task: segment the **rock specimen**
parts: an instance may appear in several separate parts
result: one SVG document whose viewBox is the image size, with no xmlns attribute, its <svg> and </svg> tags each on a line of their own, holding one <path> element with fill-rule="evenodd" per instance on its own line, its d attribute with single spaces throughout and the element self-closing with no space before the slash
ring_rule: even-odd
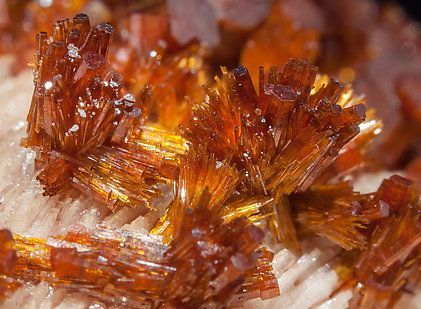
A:
<svg viewBox="0 0 421 309">
<path fill-rule="evenodd" d="M 22 139 L 22 145 L 35 151 L 39 180 L 47 196 L 60 195 L 71 187 L 77 187 L 83 195 L 91 195 L 109 207 L 110 212 L 136 209 L 138 215 L 145 215 L 171 186 L 174 196 L 164 214 L 154 223 L 149 235 L 98 227 L 94 230 L 75 228 L 66 234 L 44 239 L 15 234 L 6 229 L 0 230 L 0 298 L 8 298 L 14 290 L 26 284 L 47 283 L 51 286 L 77 290 L 106 304 L 145 308 L 234 308 L 253 298 L 270 299 L 281 294 L 271 263 L 274 253 L 263 245 L 264 240 L 276 248 L 271 239 L 298 255 L 302 253 L 302 240 L 316 235 L 336 244 L 335 267 L 341 281 L 331 298 L 345 290 L 353 291 L 351 308 L 387 308 L 396 303 L 404 291 L 419 281 L 421 260 L 421 209 L 418 190 L 411 180 L 395 175 L 385 180 L 376 192 L 361 194 L 353 189 L 350 176 L 365 166 L 369 144 L 381 131 L 382 124 L 365 105 L 364 98 L 354 94 L 350 86 L 318 74 L 318 68 L 305 59 L 290 59 L 281 70 L 271 66 L 267 75 L 262 67 L 254 85 L 246 66 L 239 66 L 231 72 L 222 66 L 222 74 L 213 85 L 203 75 L 206 68 L 199 48 L 191 47 L 183 51 L 154 50 L 160 36 L 167 35 L 164 24 L 140 43 L 124 41 L 110 58 L 110 43 L 115 29 L 108 22 L 91 27 L 87 14 L 77 14 L 74 18 L 57 21 L 51 38 L 43 31 L 36 36 L 37 51 L 33 61 L 35 87 L 27 118 L 27 136 Z M 265 15 L 266 2 L 247 1 L 261 10 L 255 21 L 233 9 L 236 1 L 188 2 L 209 18 L 206 6 L 213 7 L 212 21 L 230 19 L 250 28 Z M 417 87 L 416 77 L 405 77 L 395 90 L 402 100 L 404 113 L 413 120 L 419 118 L 416 96 L 411 91 Z M 287 23 L 280 28 L 290 34 L 283 44 L 301 47 L 308 39 L 318 40 L 323 27 L 314 32 L 300 29 L 302 37 L 295 37 L 292 24 Z M 256 34 L 256 43 L 261 47 L 262 37 L 278 31 L 278 17 L 275 13 Z M 216 30 L 197 28 L 184 39 L 216 39 L 205 32 Z M 291 14 L 295 4 L 286 1 L 277 4 L 278 13 Z M 168 1 L 172 23 L 182 13 L 177 3 Z M 184 20 L 172 31 L 176 39 L 185 27 Z M 418 174 L 415 161 L 408 174 Z M 308 52 L 311 58 L 321 51 L 317 48 Z M 308 11 L 317 11 L 316 5 L 308 5 Z M 198 84 L 207 81 L 202 91 Z"/>
</svg>

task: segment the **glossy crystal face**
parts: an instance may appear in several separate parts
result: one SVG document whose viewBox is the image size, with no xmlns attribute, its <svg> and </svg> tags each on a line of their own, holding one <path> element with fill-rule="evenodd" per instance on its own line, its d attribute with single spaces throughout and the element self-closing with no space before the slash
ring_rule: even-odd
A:
<svg viewBox="0 0 421 309">
<path fill-rule="evenodd" d="M 322 265 L 333 277 L 329 292 L 315 303 L 334 301 L 347 293 L 346 303 L 352 308 L 390 308 L 419 282 L 421 265 L 421 207 L 418 188 L 420 106 L 417 94 L 419 76 L 410 68 L 419 62 L 417 52 L 408 49 L 420 39 L 405 25 L 409 22 L 389 7 L 377 11 L 370 1 L 286 1 L 246 1 L 237 9 L 238 1 L 152 1 L 142 4 L 129 1 L 98 1 L 97 20 L 112 20 L 95 25 L 86 14 L 76 12 L 91 6 L 83 0 L 69 7 L 60 1 L 26 1 L 19 5 L 6 2 L 5 11 L 17 13 L 5 26 L 13 41 L 34 44 L 8 28 L 25 19 L 33 31 L 56 15 L 77 13 L 74 18 L 56 21 L 51 34 L 40 32 L 36 35 L 33 62 L 34 89 L 27 117 L 27 129 L 21 143 L 27 150 L 40 193 L 49 201 L 61 202 L 61 208 L 42 209 L 59 213 L 56 217 L 69 223 L 55 233 L 38 237 L 14 232 L 13 226 L 0 230 L 0 301 L 11 300 L 15 291 L 42 285 L 77 293 L 108 306 L 151 308 L 235 308 L 280 299 L 289 307 L 287 292 L 312 283 L 299 274 L 301 266 L 317 279 L 322 270 L 310 271 L 314 265 Z M 396 174 L 385 178 L 378 189 L 368 193 L 357 192 L 352 181 L 365 172 L 392 167 L 404 168 L 408 178 Z M 97 227 L 67 218 L 66 201 L 75 196 L 86 201 L 86 212 L 97 212 Z M 39 13 L 40 6 L 46 9 L 45 21 L 18 14 L 24 12 Z M 143 221 L 144 232 L 137 231 L 135 221 Z"/>
</svg>

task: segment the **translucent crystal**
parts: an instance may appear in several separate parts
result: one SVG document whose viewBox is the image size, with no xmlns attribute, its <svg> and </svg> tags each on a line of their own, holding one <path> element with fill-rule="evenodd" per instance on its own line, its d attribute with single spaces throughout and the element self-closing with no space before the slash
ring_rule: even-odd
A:
<svg viewBox="0 0 421 309">
<path fill-rule="evenodd" d="M 317 68 L 302 60 L 291 60 L 285 67 L 283 73 L 277 73 L 276 69 L 272 67 L 266 83 L 262 69 L 259 82 L 259 92 L 255 91 L 250 75 L 245 67 L 239 67 L 231 74 L 223 70 L 223 76 L 215 91 L 207 90 L 209 99 L 200 104 L 194 105 L 193 109 L 196 116 L 183 130 L 183 136 L 195 147 L 204 146 L 220 160 L 228 160 L 240 169 L 245 169 L 246 175 L 244 182 L 247 191 L 272 197 L 272 210 L 267 206 L 262 215 L 272 214 L 269 219 L 269 224 L 278 239 L 284 242 L 289 248 L 300 249 L 291 215 L 290 206 L 285 196 L 295 192 L 300 192 L 309 188 L 317 177 L 337 156 L 340 149 L 359 133 L 359 126 L 365 119 L 365 107 L 357 100 L 352 100 L 342 84 L 332 81 L 322 85 L 313 93 L 312 89 L 316 78 Z"/>
<path fill-rule="evenodd" d="M 225 224 L 208 206 L 211 196 L 205 188 L 195 209 L 186 209 L 182 224 L 168 246 L 162 244 L 159 237 L 102 228 L 94 231 L 89 231 L 82 228 L 74 229 L 63 236 L 57 236 L 46 239 L 39 239 L 12 234 L 7 230 L 0 231 L 0 253 L 6 260 L 0 270 L 1 283 L 9 281 L 18 286 L 23 282 L 37 283 L 44 280 L 53 286 L 71 289 L 94 296 L 101 301 L 111 304 L 145 308 L 154 308 L 158 306 L 169 306 L 179 308 L 195 308 L 206 305 L 220 308 L 228 302 L 232 295 L 239 292 L 244 300 L 256 297 L 269 298 L 277 295 L 277 283 L 268 264 L 273 256 L 267 249 L 257 250 L 264 236 L 263 231 L 253 225 L 244 216 Z M 258 291 L 249 296 L 245 291 L 251 289 Z M 246 286 L 241 287 L 247 277 Z M 249 285 L 256 281 L 257 285 Z"/>
</svg>

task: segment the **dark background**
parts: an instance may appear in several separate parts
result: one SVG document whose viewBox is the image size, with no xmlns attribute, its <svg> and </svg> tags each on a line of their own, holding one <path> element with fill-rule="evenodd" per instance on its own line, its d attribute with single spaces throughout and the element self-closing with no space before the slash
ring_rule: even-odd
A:
<svg viewBox="0 0 421 309">
<path fill-rule="evenodd" d="M 421 0 L 403 0 L 399 1 L 394 1 L 397 2 L 406 10 L 408 14 L 419 21 L 421 21 Z M 378 2 L 383 3 L 392 2 L 389 0 L 378 0 Z"/>
</svg>

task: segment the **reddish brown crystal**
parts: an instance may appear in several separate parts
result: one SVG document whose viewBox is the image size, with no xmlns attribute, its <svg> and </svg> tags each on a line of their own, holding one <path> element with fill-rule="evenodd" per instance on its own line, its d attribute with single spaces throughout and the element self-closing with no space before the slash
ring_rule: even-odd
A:
<svg viewBox="0 0 421 309">
<path fill-rule="evenodd" d="M 320 66 L 322 72 L 338 77 L 345 82 L 354 82 L 354 89 L 359 93 L 366 95 L 368 106 L 377 110 L 377 115 L 385 123 L 384 134 L 374 140 L 366 157 L 370 158 L 366 165 L 378 167 L 399 168 L 416 156 L 413 143 L 417 141 L 420 134 L 419 121 L 413 120 L 419 118 L 420 107 L 415 99 L 420 78 L 417 68 L 421 59 L 418 51 L 421 40 L 414 24 L 400 8 L 391 5 L 381 6 L 370 0 L 346 1 L 317 1 L 303 0 L 297 1 L 279 0 L 274 3 L 272 13 L 267 20 L 250 38 L 242 52 L 241 63 L 247 65 L 256 83 L 258 66 L 272 64 L 279 67 L 291 57 L 305 57 Z"/>
<path fill-rule="evenodd" d="M 261 27 L 250 37 L 242 51 L 240 62 L 249 69 L 255 82 L 258 80 L 258 71 L 260 66 L 268 67 L 273 65 L 282 68 L 285 63 L 291 58 L 306 58 L 314 62 L 320 51 L 320 29 L 323 25 L 317 7 L 310 1 L 296 0 L 290 1 L 283 0 L 281 1 L 276 1 L 272 7 L 270 16 L 266 19 L 265 24 Z M 263 53 L 266 56 L 262 57 Z"/>
<path fill-rule="evenodd" d="M 295 219 L 299 226 L 300 233 L 313 233 L 328 238 L 345 249 L 349 250 L 355 248 L 364 248 L 366 241 L 364 234 L 364 230 L 369 222 L 369 220 L 363 210 L 363 204 L 368 200 L 368 196 L 365 196 L 353 191 L 349 183 L 344 182 L 332 185 L 316 185 L 306 192 L 294 194 L 289 198 L 292 206 L 295 212 Z"/>
<path fill-rule="evenodd" d="M 263 247 L 258 251 L 259 259 L 257 263 L 257 271 L 252 272 L 245 277 L 245 282 L 242 287 L 240 291 L 236 296 L 240 302 L 246 299 L 258 298 L 259 297 L 263 300 L 270 299 L 280 295 L 277 278 L 274 275 L 272 271 L 273 269 L 271 263 L 274 257 L 274 253 Z M 232 307 L 235 303 L 235 298 L 229 303 Z"/>
<path fill-rule="evenodd" d="M 37 180 L 43 185 L 44 189 L 43 195 L 52 196 L 56 194 L 60 191 L 64 189 L 70 184 L 73 174 L 72 169 L 72 165 L 68 161 L 61 159 L 55 159 L 42 170 L 37 177 Z"/>
<path fill-rule="evenodd" d="M 268 213 L 276 213 L 270 220 L 270 225 L 278 239 L 299 251 L 299 246 L 290 214 L 290 206 L 284 196 L 296 192 L 304 191 L 309 188 L 316 178 L 334 159 L 342 147 L 359 133 L 359 125 L 365 118 L 365 107 L 354 100 L 341 98 L 345 88 L 339 83 L 330 81 L 322 86 L 315 92 L 311 93 L 318 69 L 303 60 L 292 60 L 286 65 L 283 73 L 277 73 L 276 69 L 271 69 L 266 83 L 261 70 L 258 94 L 254 89 L 249 73 L 245 67 L 237 68 L 231 75 L 223 70 L 223 78 L 215 91 L 207 90 L 209 101 L 194 106 L 195 117 L 183 131 L 184 136 L 191 142 L 192 146 L 203 145 L 220 160 L 227 159 L 240 168 L 246 170 L 245 186 L 250 193 L 267 195 L 273 197 L 272 208 Z"/>
<path fill-rule="evenodd" d="M 375 111 L 368 109 L 367 114 L 366 121 L 359 125 L 360 133 L 340 150 L 336 158 L 331 165 L 328 166 L 316 180 L 317 183 L 333 183 L 344 178 L 345 177 L 357 174 L 366 168 L 369 163 L 366 159 L 367 153 L 370 149 L 370 146 L 374 138 L 381 133 L 382 126 L 382 122 L 373 115 Z"/>
<path fill-rule="evenodd" d="M 251 280 L 258 280 L 258 285 L 242 289 L 241 299 L 245 300 L 256 297 L 268 298 L 277 295 L 277 285 L 268 262 L 271 255 L 267 250 L 256 252 L 264 234 L 261 230 L 253 225 L 243 216 L 225 224 L 209 207 L 210 195 L 206 189 L 199 199 L 196 209 L 188 209 L 184 216 L 183 223 L 168 247 L 162 244 L 159 238 L 126 232 L 103 229 L 91 232 L 81 229 L 70 232 L 65 236 L 57 236 L 45 240 L 15 235 L 15 249 L 9 245 L 14 242 L 11 233 L 4 229 L 0 235 L 6 235 L 0 239 L 1 252 L 10 252 L 14 254 L 15 268 L 2 269 L 0 274 L 9 276 L 7 280 L 33 282 L 45 281 L 55 286 L 66 287 L 94 296 L 106 303 L 133 307 L 154 308 L 161 306 L 175 308 L 196 308 L 204 305 L 222 308 L 241 287 L 245 276 Z M 251 288 L 261 290 L 260 295 L 249 295 L 243 291 Z M 256 266 L 258 257 L 261 261 Z"/>
<path fill-rule="evenodd" d="M 137 94 L 147 85 L 152 85 L 152 96 L 148 105 L 148 109 L 147 117 L 150 123 L 158 123 L 164 128 L 171 130 L 176 130 L 180 124 L 184 124 L 193 117 L 188 101 L 193 102 L 199 102 L 203 96 L 201 83 L 205 82 L 203 78 L 202 60 L 201 53 L 197 48 L 175 55 L 171 54 L 167 54 L 160 49 L 154 50 L 146 56 L 129 47 L 123 46 L 117 50 L 110 60 L 112 64 L 122 76 L 122 80 L 124 84 L 132 93 Z"/>
<path fill-rule="evenodd" d="M 207 205 L 210 201 L 211 197 L 206 189 L 201 196 L 195 211 L 187 210 L 186 214 L 183 219 L 183 223 L 176 235 L 169 250 L 170 262 L 177 270 L 164 294 L 167 299 L 166 304 L 176 307 L 196 308 L 203 304 L 217 306 L 227 303 L 229 299 L 241 286 L 244 280 L 241 275 L 254 268 L 258 257 L 255 251 L 259 243 L 263 240 L 264 234 L 262 230 L 248 223 L 245 217 L 240 217 L 226 224 L 222 224 L 222 220 L 214 216 Z"/>
<path fill-rule="evenodd" d="M 376 193 L 374 197 L 374 202 L 382 201 L 388 204 L 392 211 L 399 211 L 401 207 L 406 207 L 410 201 L 414 199 L 414 187 L 412 181 L 398 175 L 394 175 L 391 177 L 383 181 L 379 189 Z"/>
<path fill-rule="evenodd" d="M 386 204 L 390 209 L 390 213 L 384 213 L 382 217 L 375 218 L 368 227 L 367 234 L 368 240 L 366 249 L 359 252 L 354 252 L 344 258 L 344 263 L 350 263 L 349 270 L 355 279 L 348 279 L 352 286 L 357 284 L 354 295 L 349 308 L 389 308 L 398 300 L 404 291 L 406 284 L 418 280 L 420 263 L 421 243 L 421 214 L 418 194 L 414 189 L 410 180 L 394 175 L 383 182 L 380 188 L 364 206 L 366 210 L 377 205 Z"/>
<path fill-rule="evenodd" d="M 4 21 L 0 26 L 0 34 L 1 38 L 0 49 L 0 53 L 13 53 L 17 55 L 16 60 L 12 68 L 12 73 L 17 74 L 26 68 L 28 63 L 33 59 L 33 53 L 34 43 L 33 38 L 37 33 L 51 29 L 51 25 L 56 21 L 78 13 L 88 1 L 82 0 L 70 3 L 64 0 L 55 0 L 50 3 L 42 3 L 43 1 L 23 0 L 21 1 L 2 1 L 0 8 L 1 13 L 4 17 Z M 47 4 L 47 8 L 44 6 Z"/>
<path fill-rule="evenodd" d="M 54 195 L 72 185 L 92 194 L 114 210 L 124 206 L 142 207 L 142 214 L 152 207 L 151 200 L 161 196 L 156 184 L 173 182 L 176 197 L 152 231 L 163 239 L 107 230 L 92 232 L 80 230 L 45 240 L 15 235 L 15 245 L 9 231 L 0 231 L 0 296 L 5 296 L 23 283 L 45 281 L 51 285 L 77 289 L 110 304 L 144 307 L 185 308 L 235 306 L 248 299 L 258 297 L 265 299 L 277 296 L 279 291 L 270 263 L 274 255 L 258 245 L 264 236 L 261 230 L 249 223 L 267 224 L 284 246 L 299 252 L 301 239 L 308 234 L 318 234 L 349 250 L 340 260 L 346 287 L 355 289 L 351 307 L 381 308 L 395 304 L 409 282 L 418 282 L 421 277 L 421 231 L 419 198 L 411 181 L 396 175 L 384 181 L 377 192 L 364 195 L 355 192 L 343 179 L 364 165 L 367 147 L 380 130 L 381 124 L 370 109 L 367 114 L 362 98 L 354 97 L 349 87 L 317 75 L 318 68 L 303 60 L 290 60 L 280 74 L 273 66 L 267 75 L 260 68 L 258 82 L 254 86 L 248 70 L 242 65 L 231 73 L 224 69 L 214 89 L 205 88 L 206 97 L 198 86 L 203 80 L 203 58 L 194 47 L 175 56 L 163 47 L 159 37 L 168 38 L 168 24 L 179 44 L 195 38 L 215 45 L 218 39 L 217 19 L 250 27 L 257 21 L 246 15 L 248 6 L 235 9 L 235 1 L 188 1 L 188 7 L 169 1 L 169 16 L 137 13 L 130 16 L 129 40 L 123 40 L 111 62 L 124 77 L 120 77 L 109 64 L 108 56 L 113 27 L 105 23 L 91 29 L 87 15 L 79 14 L 72 20 L 56 22 L 52 41 L 42 32 L 36 37 L 37 51 L 34 61 L 35 90 L 28 118 L 28 136 L 22 143 L 36 151 L 42 169 L 38 176 L 46 195 Z M 337 70 L 340 77 L 356 81 L 357 88 L 369 92 L 369 102 L 376 98 L 394 105 L 390 119 L 389 109 L 381 110 L 387 122 L 386 138 L 381 143 L 387 164 L 395 164 L 405 156 L 416 157 L 419 113 L 417 98 L 418 75 L 407 71 L 416 61 L 393 62 L 403 54 L 393 46 L 381 54 L 372 49 L 373 33 L 385 34 L 386 28 L 397 22 L 402 30 L 405 23 L 388 11 L 379 16 L 366 1 L 330 3 L 330 1 L 277 1 L 272 17 L 254 34 L 243 54 L 243 62 L 263 61 L 257 55 L 275 53 L 271 63 L 283 67 L 280 56 L 304 54 L 313 61 L 318 53 L 323 70 Z M 334 19 L 325 21 L 320 18 L 320 6 L 333 13 Z M 262 18 L 267 2 L 246 1 L 261 9 L 257 16 Z M 381 17 L 368 32 L 365 28 L 371 17 Z M 297 14 L 298 9 L 312 13 L 312 19 Z M 183 138 L 173 133 L 181 122 Z M 200 16 L 200 28 L 188 28 Z M 373 78 L 373 72 L 384 74 L 381 78 Z M 346 39 L 340 45 L 336 39 L 342 36 Z M 391 102 L 398 97 L 401 107 Z M 181 16 L 195 16 L 192 21 Z"/>
<path fill-rule="evenodd" d="M 329 1 L 320 1 L 320 6 L 324 13 L 326 24 L 325 43 L 319 62 L 321 69 L 328 73 L 339 72 L 345 69 L 353 69 L 355 78 L 354 88 L 357 92 L 366 94 L 367 103 L 370 108 L 376 109 L 376 115 L 381 118 L 384 124 L 383 134 L 374 140 L 370 155 L 374 165 L 384 165 L 395 168 L 403 163 L 402 158 L 406 152 L 411 151 L 411 142 L 420 134 L 419 124 L 412 120 L 420 110 L 411 97 L 416 96 L 417 88 L 420 79 L 417 72 L 421 59 L 417 49 L 420 45 L 420 37 L 411 21 L 407 18 L 400 8 L 395 6 L 377 7 L 373 1 L 362 0 L 356 1 L 343 1 L 333 2 Z M 408 118 L 408 110 L 411 114 Z"/>
<path fill-rule="evenodd" d="M 174 199 L 168 208 L 165 214 L 156 224 L 151 233 L 162 235 L 166 243 L 175 236 L 175 233 L 183 223 L 183 219 L 180 215 L 188 208 L 195 209 L 200 201 L 203 190 L 207 190 L 212 194 L 208 203 L 209 210 L 215 209 L 215 213 L 223 218 L 222 213 L 218 213 L 218 208 L 222 207 L 243 178 L 242 174 L 234 167 L 229 166 L 227 161 L 217 162 L 213 155 L 207 155 L 204 149 L 191 150 L 184 156 L 180 159 L 180 172 L 176 181 L 176 187 Z M 235 218 L 241 217 L 245 213 L 239 213 Z"/>
<path fill-rule="evenodd" d="M 79 14 L 72 21 L 68 20 L 56 24 L 56 31 L 53 37 L 54 42 L 47 44 L 47 33 L 41 33 L 37 36 L 38 44 L 37 57 L 35 65 L 35 89 L 28 118 L 28 146 L 41 148 L 44 152 L 56 151 L 71 154 L 84 153 L 90 148 L 99 146 L 110 141 L 118 128 L 116 124 L 127 117 L 138 118 L 142 112 L 130 94 L 125 94 L 119 76 L 107 67 L 106 58 L 113 29 L 110 24 L 102 24 L 90 29 L 88 16 Z"/>
<path fill-rule="evenodd" d="M 6 274 L 12 271 L 16 262 L 17 258 L 16 253 L 14 250 L 14 246 L 13 237 L 9 230 L 3 229 L 1 230 L 0 231 L 0 273 Z"/>
<path fill-rule="evenodd" d="M 35 89 L 28 117 L 28 137 L 22 140 L 24 147 L 30 147 L 37 152 L 37 157 L 43 168 L 38 177 L 44 188 L 44 194 L 52 196 L 72 184 L 87 193 L 91 192 L 112 209 L 124 206 L 149 208 L 151 199 L 159 196 L 159 192 L 153 185 L 171 178 L 168 165 L 175 165 L 174 152 L 164 145 L 152 152 L 148 150 L 150 141 L 145 141 L 140 126 L 144 123 L 146 111 L 152 96 L 149 86 L 139 90 L 136 98 L 123 87 L 120 76 L 111 69 L 107 62 L 108 49 L 113 29 L 107 22 L 91 29 L 88 17 L 83 14 L 77 14 L 74 19 L 56 22 L 52 43 L 47 43 L 47 33 L 37 34 L 37 52 L 34 69 Z M 171 132 L 159 131 L 162 139 L 171 139 Z M 174 148 L 179 153 L 183 151 L 182 140 Z"/>
</svg>

